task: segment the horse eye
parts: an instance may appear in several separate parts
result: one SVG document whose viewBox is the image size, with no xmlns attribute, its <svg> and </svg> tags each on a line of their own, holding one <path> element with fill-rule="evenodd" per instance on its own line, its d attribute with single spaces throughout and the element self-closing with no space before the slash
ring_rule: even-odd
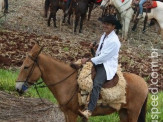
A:
<svg viewBox="0 0 163 122">
<path fill-rule="evenodd" d="M 26 66 L 25 65 L 24 69 L 28 69 L 30 67 Z"/>
</svg>

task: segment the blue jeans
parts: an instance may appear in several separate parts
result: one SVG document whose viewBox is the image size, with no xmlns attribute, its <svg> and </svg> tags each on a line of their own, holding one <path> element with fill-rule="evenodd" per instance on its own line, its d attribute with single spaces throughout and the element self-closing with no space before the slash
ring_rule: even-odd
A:
<svg viewBox="0 0 163 122">
<path fill-rule="evenodd" d="M 139 14 L 143 14 L 143 4 L 148 0 L 141 0 L 139 3 Z"/>
<path fill-rule="evenodd" d="M 96 75 L 93 82 L 93 87 L 92 92 L 90 97 L 90 101 L 88 105 L 88 110 L 93 111 L 95 109 L 97 102 L 97 101 L 99 98 L 99 94 L 101 90 L 102 85 L 104 84 L 107 79 L 106 74 L 105 68 L 104 68 L 103 64 L 99 64 L 101 65 L 96 65 L 95 67 L 96 71 Z"/>
</svg>

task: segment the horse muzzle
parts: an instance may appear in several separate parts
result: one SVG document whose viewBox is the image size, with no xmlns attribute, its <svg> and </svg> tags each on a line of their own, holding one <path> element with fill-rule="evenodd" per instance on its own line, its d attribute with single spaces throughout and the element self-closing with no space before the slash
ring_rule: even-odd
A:
<svg viewBox="0 0 163 122">
<path fill-rule="evenodd" d="M 23 94 L 29 87 L 29 85 L 25 82 L 17 82 L 16 85 L 16 90 L 19 94 Z"/>
</svg>

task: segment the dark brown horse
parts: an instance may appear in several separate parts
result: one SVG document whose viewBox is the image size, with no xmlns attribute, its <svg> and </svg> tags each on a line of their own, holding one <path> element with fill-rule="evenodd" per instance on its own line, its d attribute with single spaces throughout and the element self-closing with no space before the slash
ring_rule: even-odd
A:
<svg viewBox="0 0 163 122">
<path fill-rule="evenodd" d="M 90 7 L 89 4 L 90 0 L 72 0 L 70 7 L 69 12 L 70 15 L 74 13 L 75 15 L 75 23 L 74 32 L 76 32 L 78 24 L 80 21 L 79 33 L 83 32 L 82 31 L 83 26 L 83 22 L 86 17 L 87 11 L 88 11 L 88 7 L 89 7 L 89 11 L 88 20 L 90 19 L 91 12 L 93 8 L 92 4 Z"/>
<path fill-rule="evenodd" d="M 45 0 L 45 4 L 44 8 L 45 14 L 44 12 L 45 16 L 46 17 L 47 17 L 48 11 L 49 10 L 50 10 L 50 14 L 48 20 L 48 26 L 50 26 L 51 17 L 52 19 L 53 17 L 54 27 L 58 27 L 56 25 L 56 14 L 59 9 L 62 9 L 64 14 L 64 16 L 63 23 L 65 21 L 65 17 L 66 17 L 65 13 L 66 7 L 66 1 L 64 0 Z"/>
<path fill-rule="evenodd" d="M 93 4 L 91 4 L 90 3 L 88 7 L 88 2 L 89 4 L 90 2 L 90 0 L 72 0 L 70 4 L 69 12 L 66 14 L 65 15 L 66 7 L 66 1 L 64 0 L 45 0 L 44 13 L 45 15 L 43 16 L 47 17 L 48 11 L 49 10 L 50 10 L 50 14 L 48 20 L 48 26 L 50 26 L 51 17 L 52 19 L 53 17 L 54 27 L 58 27 L 56 25 L 56 14 L 59 9 L 62 9 L 64 14 L 63 23 L 65 22 L 65 19 L 67 15 L 69 15 L 68 20 L 69 25 L 70 23 L 70 18 L 74 11 L 75 15 L 75 24 L 74 31 L 75 33 L 78 25 L 79 19 L 80 21 L 80 27 L 79 32 L 81 33 L 83 25 L 83 22 L 86 16 L 87 10 L 88 12 L 88 8 L 89 6 L 89 8 L 88 21 L 90 18 L 91 12 L 93 8 Z"/>
<path fill-rule="evenodd" d="M 31 85 L 37 82 L 37 80 L 41 77 L 45 83 L 51 91 L 57 100 L 61 109 L 63 112 L 65 116 L 66 122 L 77 122 L 77 118 L 79 114 L 78 110 L 83 108 L 79 106 L 78 99 L 78 91 L 77 76 L 78 74 L 76 70 L 70 67 L 70 65 L 54 59 L 41 53 L 41 47 L 36 44 L 29 53 L 22 65 L 17 80 L 16 84 L 16 88 L 18 92 L 23 92 Z M 124 77 L 125 78 L 127 82 L 126 95 L 126 99 L 127 103 L 121 105 L 121 108 L 118 113 L 119 113 L 120 119 L 121 122 L 145 122 L 145 109 L 147 101 L 148 89 L 148 87 L 144 79 L 134 74 L 130 73 L 123 73 Z M 102 107 L 98 106 L 93 112 L 93 116 L 103 115 L 107 115 L 117 111 L 116 110 L 108 106 L 106 107 Z"/>
</svg>

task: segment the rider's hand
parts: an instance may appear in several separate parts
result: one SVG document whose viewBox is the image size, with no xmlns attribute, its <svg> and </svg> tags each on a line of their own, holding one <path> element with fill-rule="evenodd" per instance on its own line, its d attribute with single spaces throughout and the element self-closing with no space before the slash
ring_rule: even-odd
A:
<svg viewBox="0 0 163 122">
<path fill-rule="evenodd" d="M 94 49 L 96 46 L 96 41 L 94 42 L 92 42 L 89 47 Z"/>
<path fill-rule="evenodd" d="M 94 47 L 93 44 L 95 43 L 92 42 L 89 47 L 89 48 L 93 48 Z"/>
<path fill-rule="evenodd" d="M 85 63 L 90 59 L 88 58 L 83 58 L 82 60 L 81 58 L 81 63 L 83 64 L 87 64 Z"/>
</svg>

